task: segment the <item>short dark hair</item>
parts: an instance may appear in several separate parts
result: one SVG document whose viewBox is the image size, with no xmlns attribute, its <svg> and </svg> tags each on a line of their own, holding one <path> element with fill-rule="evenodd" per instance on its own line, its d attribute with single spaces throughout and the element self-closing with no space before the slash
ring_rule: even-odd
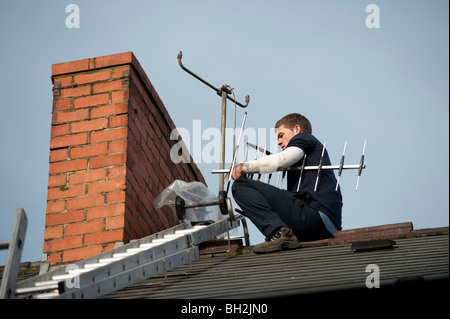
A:
<svg viewBox="0 0 450 319">
<path fill-rule="evenodd" d="M 291 130 L 298 124 L 300 126 L 302 134 L 303 133 L 312 134 L 312 128 L 311 124 L 308 119 L 304 116 L 300 114 L 296 113 L 292 113 L 287 115 L 282 118 L 275 124 L 275 128 L 277 128 L 282 125 Z"/>
</svg>

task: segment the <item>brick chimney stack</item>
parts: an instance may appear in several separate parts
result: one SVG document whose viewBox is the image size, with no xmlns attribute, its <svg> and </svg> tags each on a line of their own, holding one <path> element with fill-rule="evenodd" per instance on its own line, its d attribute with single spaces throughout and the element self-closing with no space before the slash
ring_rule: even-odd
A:
<svg viewBox="0 0 450 319">
<path fill-rule="evenodd" d="M 171 141 L 169 137 L 175 126 L 151 83 L 132 52 L 112 55 L 52 65 L 53 100 L 48 191 L 44 251 L 51 265 L 67 263 L 86 258 L 114 248 L 115 243 L 124 242 L 143 237 L 172 226 L 178 223 L 169 208 L 157 210 L 151 202 L 175 179 L 206 182 L 194 162 L 174 164 L 170 159 L 170 147 L 177 141 Z"/>
</svg>

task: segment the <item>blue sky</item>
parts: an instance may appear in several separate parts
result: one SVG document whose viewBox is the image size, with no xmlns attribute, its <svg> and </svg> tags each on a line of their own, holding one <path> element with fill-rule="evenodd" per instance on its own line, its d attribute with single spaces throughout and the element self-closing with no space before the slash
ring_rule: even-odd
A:
<svg viewBox="0 0 450 319">
<path fill-rule="evenodd" d="M 233 87 L 238 100 L 243 101 L 246 94 L 251 95 L 246 128 L 265 129 L 266 136 L 257 138 L 269 142 L 274 123 L 285 114 L 296 112 L 306 115 L 312 123 L 314 136 L 325 142 L 333 163 L 339 164 L 343 146 L 347 140 L 346 164 L 358 164 L 363 144 L 367 139 L 366 160 L 367 169 L 363 173 L 358 192 L 354 192 L 356 171 L 344 172 L 341 182 L 344 198 L 343 229 L 411 221 L 416 229 L 448 226 L 449 213 L 449 72 L 449 3 L 443 0 L 388 1 L 324 0 L 236 1 L 137 1 L 46 1 L 0 0 L 0 86 L 1 98 L 0 147 L 0 198 L 1 208 L 0 241 L 10 238 L 16 207 L 23 207 L 28 214 L 29 222 L 22 261 L 39 261 L 42 253 L 46 205 L 52 97 L 51 64 L 130 51 L 134 52 L 164 103 L 176 125 L 192 132 L 194 120 L 200 120 L 203 128 L 220 127 L 220 98 L 211 90 L 181 70 L 175 57 L 182 49 L 184 65 L 217 86 L 227 84 Z M 67 29 L 65 8 L 72 2 L 80 7 L 80 28 Z M 380 28 L 366 28 L 366 7 L 373 3 L 380 8 Z M 217 192 L 218 178 L 209 173 L 219 165 L 200 162 L 199 166 L 212 192 Z M 250 232 L 252 244 L 262 241 L 263 237 L 252 227 Z M 227 127 L 232 127 L 233 107 L 229 102 Z M 237 122 L 240 127 L 244 110 L 237 109 Z M 4 263 L 6 253 L 0 252 L 0 264 Z"/>
</svg>

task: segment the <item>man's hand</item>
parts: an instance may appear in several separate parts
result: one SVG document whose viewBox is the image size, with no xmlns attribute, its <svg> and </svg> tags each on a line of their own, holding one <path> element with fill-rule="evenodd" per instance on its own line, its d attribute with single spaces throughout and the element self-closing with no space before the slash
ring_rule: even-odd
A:
<svg viewBox="0 0 450 319">
<path fill-rule="evenodd" d="M 235 166 L 232 172 L 232 179 L 235 180 L 240 178 L 241 177 L 245 176 L 245 174 L 243 170 L 243 165 L 242 163 L 236 166 Z"/>
</svg>

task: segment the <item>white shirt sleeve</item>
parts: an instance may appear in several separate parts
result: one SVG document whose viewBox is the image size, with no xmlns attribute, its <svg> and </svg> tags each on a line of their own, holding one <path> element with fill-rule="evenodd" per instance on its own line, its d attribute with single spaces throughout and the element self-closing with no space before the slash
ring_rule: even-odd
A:
<svg viewBox="0 0 450 319">
<path fill-rule="evenodd" d="M 284 169 L 298 162 L 304 155 L 304 151 L 297 147 L 288 147 L 281 152 L 276 154 L 272 154 L 261 158 L 257 160 L 250 161 L 243 163 L 243 169 L 244 173 L 256 173 L 267 174 L 275 172 L 275 171 Z"/>
</svg>

